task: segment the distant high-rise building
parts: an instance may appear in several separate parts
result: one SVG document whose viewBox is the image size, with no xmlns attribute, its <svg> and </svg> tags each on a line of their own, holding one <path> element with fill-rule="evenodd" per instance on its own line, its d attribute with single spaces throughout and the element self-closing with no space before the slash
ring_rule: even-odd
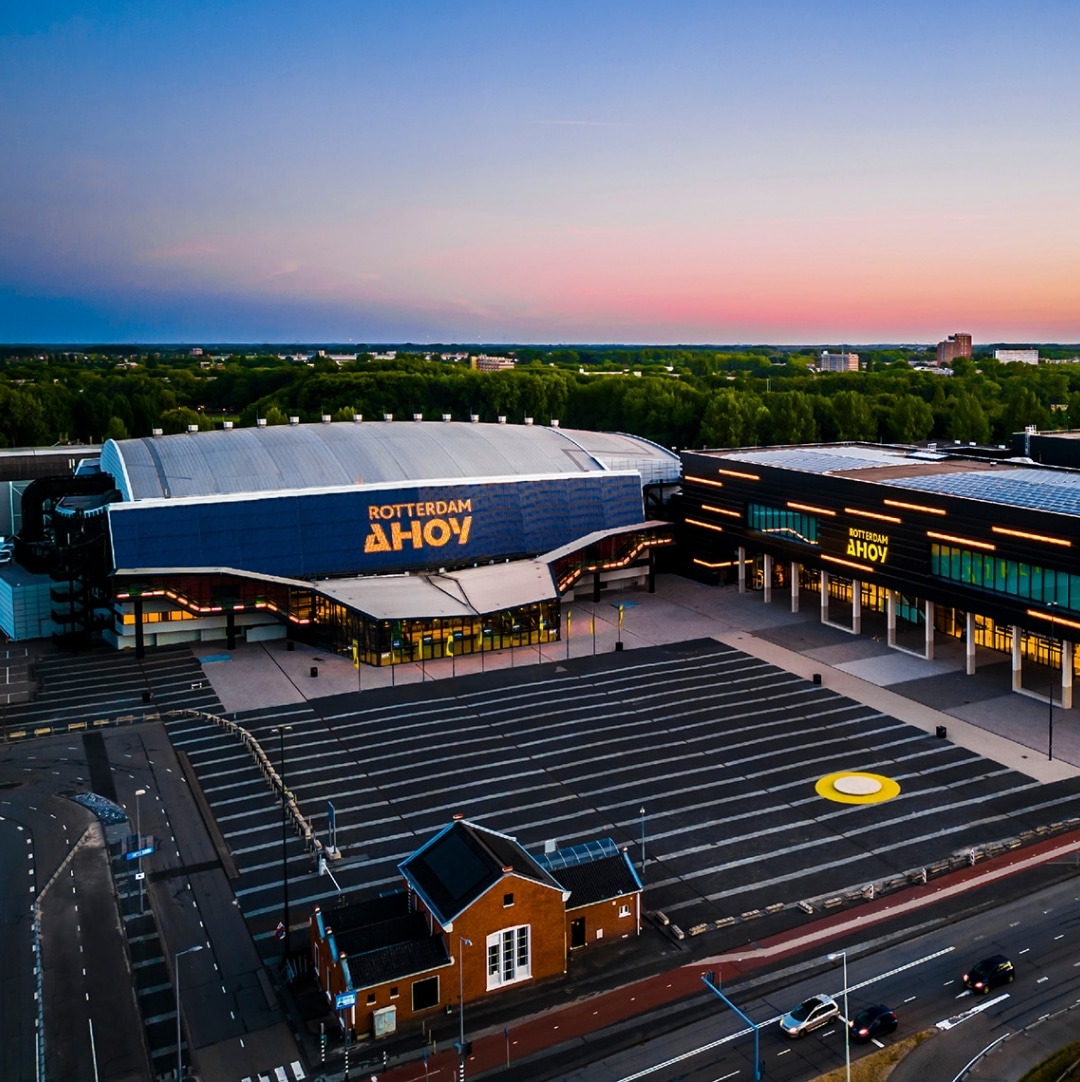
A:
<svg viewBox="0 0 1080 1082">
<path fill-rule="evenodd" d="M 837 353 L 822 351 L 818 367 L 820 371 L 859 371 L 859 354 L 843 351 Z"/>
<path fill-rule="evenodd" d="M 957 333 L 952 335 L 937 345 L 937 365 L 950 365 L 954 359 L 961 357 L 972 357 L 972 338 L 970 334 Z"/>
<path fill-rule="evenodd" d="M 994 355 L 997 360 L 1004 363 L 1023 363 L 1035 365 L 1039 364 L 1039 349 L 996 349 Z"/>
</svg>

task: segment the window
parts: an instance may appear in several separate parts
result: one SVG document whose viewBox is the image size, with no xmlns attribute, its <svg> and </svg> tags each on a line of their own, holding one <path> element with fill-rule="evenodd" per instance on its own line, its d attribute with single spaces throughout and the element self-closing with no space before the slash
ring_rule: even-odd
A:
<svg viewBox="0 0 1080 1082">
<path fill-rule="evenodd" d="M 439 1002 L 439 980 L 438 975 L 417 981 L 412 984 L 412 1008 L 414 1012 L 419 1011 L 437 1006 Z"/>
<path fill-rule="evenodd" d="M 376 1001 L 376 997 L 375 993 L 369 993 L 367 997 L 367 1005 L 374 1005 Z"/>
<path fill-rule="evenodd" d="M 390 991 L 390 998 L 395 999 L 399 997 L 399 990 L 398 986 L 391 986 Z"/>
<path fill-rule="evenodd" d="M 505 893 L 503 900 L 503 907 L 510 907 L 514 905 L 514 893 Z"/>
<path fill-rule="evenodd" d="M 531 950 L 529 925 L 497 931 L 488 936 L 486 941 L 488 962 L 487 977 L 487 988 L 492 989 L 507 984 L 531 978 Z"/>
<path fill-rule="evenodd" d="M 619 910 L 619 918 L 631 916 L 631 907 L 627 904 L 621 904 Z"/>
</svg>

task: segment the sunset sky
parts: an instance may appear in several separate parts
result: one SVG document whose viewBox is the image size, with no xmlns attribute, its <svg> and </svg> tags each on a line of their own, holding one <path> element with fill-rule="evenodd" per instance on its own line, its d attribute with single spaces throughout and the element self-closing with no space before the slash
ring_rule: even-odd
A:
<svg viewBox="0 0 1080 1082">
<path fill-rule="evenodd" d="M 983 342 L 1080 342 L 1080 3 L 1075 0 L 856 0 L 714 0 L 710 2 L 405 0 L 77 3 L 5 1 L 0 18 L 0 342 L 486 342 L 789 343 L 932 342 L 960 330 Z"/>
</svg>

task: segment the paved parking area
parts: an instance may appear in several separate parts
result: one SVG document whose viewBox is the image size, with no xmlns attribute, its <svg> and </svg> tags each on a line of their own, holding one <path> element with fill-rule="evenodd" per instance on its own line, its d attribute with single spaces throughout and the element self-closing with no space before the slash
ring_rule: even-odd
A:
<svg viewBox="0 0 1080 1082">
<path fill-rule="evenodd" d="M 685 928 L 775 905 L 793 906 L 871 884 L 1068 817 L 1080 790 L 1077 777 L 1045 784 L 857 701 L 712 639 L 390 688 L 321 698 L 237 715 L 276 762 L 281 748 L 269 729 L 286 724 L 286 778 L 304 811 L 323 833 L 328 800 L 335 804 L 342 860 L 332 870 L 343 892 L 385 890 L 398 885 L 397 864 L 457 812 L 516 837 L 533 850 L 609 836 L 627 847 L 639 866 L 644 829 L 648 908 L 661 910 Z M 170 739 L 189 757 L 239 867 L 238 899 L 268 954 L 277 950 L 271 931 L 281 913 L 280 816 L 270 791 L 241 742 L 214 726 L 183 718 L 169 724 Z M 879 773 L 900 783 L 900 796 L 881 804 L 839 805 L 816 794 L 819 778 L 839 770 Z M 335 887 L 314 873 L 309 858 L 289 839 L 290 899 L 297 914 L 335 898 Z"/>
</svg>

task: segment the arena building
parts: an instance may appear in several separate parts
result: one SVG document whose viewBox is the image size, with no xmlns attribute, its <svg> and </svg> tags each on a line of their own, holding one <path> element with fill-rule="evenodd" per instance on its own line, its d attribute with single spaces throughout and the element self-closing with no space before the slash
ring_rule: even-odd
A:
<svg viewBox="0 0 1080 1082">
<path fill-rule="evenodd" d="M 16 558 L 28 580 L 17 586 L 47 590 L 53 631 L 68 643 L 86 645 L 99 636 L 121 648 L 221 639 L 229 643 L 291 635 L 378 664 L 462 654 L 559 638 L 561 598 L 584 584 L 595 592 L 651 578 L 653 549 L 672 542 L 669 524 L 645 516 L 645 504 L 658 507 L 680 475 L 677 455 L 637 437 L 528 425 L 394 422 L 329 423 L 221 430 L 108 442 L 78 476 L 37 482 L 26 490 Z M 12 639 L 28 636 L 12 619 L 4 629 Z"/>
<path fill-rule="evenodd" d="M 912 448 L 843 444 L 683 453 L 681 558 L 689 573 L 709 581 L 735 580 L 740 591 L 760 589 L 767 604 L 784 597 L 795 612 L 810 594 L 822 621 L 859 635 L 870 613 L 890 646 L 933 660 L 936 635 L 964 641 L 967 673 L 974 673 L 977 645 L 1011 657 L 1013 689 L 1045 698 L 1046 680 L 1040 693 L 1023 687 L 1024 660 L 1060 671 L 1060 701 L 1069 708 L 1077 662 L 1073 643 L 1080 638 L 1080 471 L 1036 465 L 1028 459 L 1007 459 L 1008 450 L 998 449 L 998 459 L 973 448 Z"/>
</svg>

